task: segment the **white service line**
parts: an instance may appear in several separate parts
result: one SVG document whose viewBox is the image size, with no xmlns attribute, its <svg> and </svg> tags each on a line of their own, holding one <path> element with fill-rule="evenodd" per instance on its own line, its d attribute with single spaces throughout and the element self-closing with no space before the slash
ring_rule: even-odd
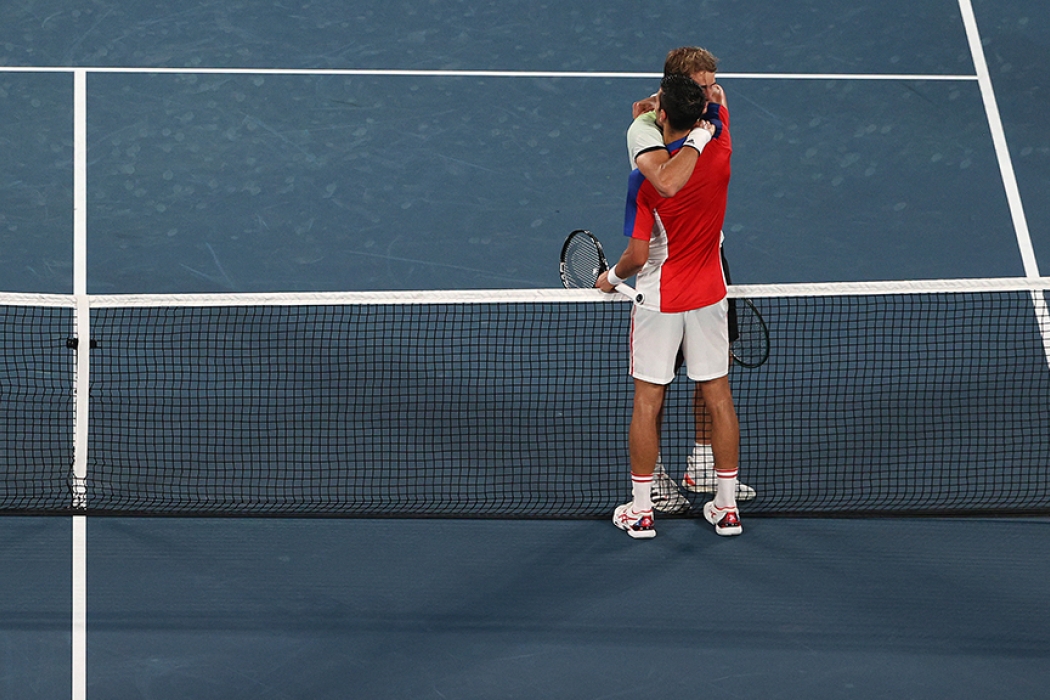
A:
<svg viewBox="0 0 1050 700">
<path fill-rule="evenodd" d="M 559 71 L 444 70 L 356 69 L 226 68 L 202 67 L 110 67 L 103 66 L 78 68 L 64 67 L 18 67 L 0 66 L 0 72 L 25 72 L 48 73 L 84 71 L 91 73 L 130 74 L 259 75 L 294 76 L 365 76 L 398 77 L 567 78 L 598 79 L 640 79 L 659 80 L 663 73 L 643 72 Z M 976 75 L 929 74 L 805 73 L 741 73 L 725 72 L 718 75 L 722 79 L 818 80 L 931 81 L 977 81 Z"/>
<path fill-rule="evenodd" d="M 818 74 L 792 73 L 734 73 L 726 72 L 717 74 L 719 79 L 761 79 L 784 80 L 852 80 L 897 81 L 901 80 L 916 81 L 976 81 L 978 77 L 974 75 L 952 74 L 844 74 L 840 73 Z"/>
</svg>

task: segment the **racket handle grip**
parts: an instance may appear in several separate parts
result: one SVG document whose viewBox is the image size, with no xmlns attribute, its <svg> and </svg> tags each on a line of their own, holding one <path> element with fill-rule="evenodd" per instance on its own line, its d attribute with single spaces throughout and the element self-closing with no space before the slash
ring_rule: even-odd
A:
<svg viewBox="0 0 1050 700">
<path fill-rule="evenodd" d="M 622 294 L 626 296 L 639 305 L 643 303 L 643 295 L 636 290 L 625 283 L 622 283 L 615 285 L 615 289 Z"/>
</svg>

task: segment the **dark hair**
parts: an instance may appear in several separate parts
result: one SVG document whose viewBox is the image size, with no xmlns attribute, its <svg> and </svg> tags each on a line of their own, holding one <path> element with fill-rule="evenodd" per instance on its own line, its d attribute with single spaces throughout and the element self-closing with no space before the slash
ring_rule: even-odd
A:
<svg viewBox="0 0 1050 700">
<path fill-rule="evenodd" d="M 671 128 L 677 131 L 689 129 L 702 117 L 706 103 L 704 90 L 689 77 L 683 75 L 673 74 L 664 77 L 661 82 L 660 103 L 660 108 L 666 112 L 667 121 Z"/>
</svg>

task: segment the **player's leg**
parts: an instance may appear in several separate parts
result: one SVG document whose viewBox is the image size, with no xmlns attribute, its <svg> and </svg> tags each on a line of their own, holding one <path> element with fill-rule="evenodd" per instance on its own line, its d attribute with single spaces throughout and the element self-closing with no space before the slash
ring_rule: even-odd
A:
<svg viewBox="0 0 1050 700">
<path fill-rule="evenodd" d="M 695 443 L 693 449 L 687 459 L 687 469 L 682 481 L 682 487 L 690 491 L 702 493 L 715 493 L 717 483 L 714 471 L 714 458 L 711 446 L 711 421 L 705 405 L 701 389 L 698 385 L 694 392 L 694 403 Z M 738 339 L 739 333 L 735 299 L 728 299 L 726 320 L 728 332 L 728 340 L 730 345 Z M 749 500 L 755 497 L 756 491 L 746 484 L 738 483 L 737 499 L 742 500 Z M 725 254 L 724 247 L 720 247 L 720 256 L 724 278 L 727 285 L 732 284 L 728 261 Z"/>
<path fill-rule="evenodd" d="M 692 492 L 705 493 L 715 493 L 717 484 L 717 479 L 714 469 L 714 456 L 711 444 L 712 434 L 711 417 L 707 410 L 700 385 L 694 391 L 694 404 L 695 444 L 691 453 L 687 460 L 687 469 L 682 481 L 682 487 Z M 728 298 L 726 318 L 729 344 L 735 342 L 739 336 L 735 300 Z M 738 481 L 736 499 L 744 501 L 752 499 L 757 495 L 754 488 Z M 729 267 L 723 249 L 719 249 L 726 283 L 730 283 Z"/>
<path fill-rule="evenodd" d="M 687 512 L 691 507 L 691 503 L 682 494 L 675 480 L 669 476 L 663 464 L 661 457 L 658 455 L 653 477 L 652 490 L 652 498 L 654 509 L 662 513 L 674 514 Z M 684 361 L 684 356 L 679 348 L 676 357 L 674 367 L 674 373 L 676 376 Z"/>
<path fill-rule="evenodd" d="M 716 493 L 717 481 L 715 470 L 715 460 L 712 445 L 712 419 L 705 402 L 702 388 L 699 383 L 695 387 L 693 404 L 695 441 L 691 454 L 687 458 L 687 468 L 682 480 L 682 488 L 697 493 Z M 736 498 L 742 501 L 751 500 L 757 495 L 754 488 L 738 481 Z"/>
<path fill-rule="evenodd" d="M 651 497 L 654 509 L 662 513 L 671 514 L 679 514 L 688 511 L 691 507 L 689 500 L 683 496 L 675 480 L 669 476 L 658 453 L 653 475 Z M 660 429 L 662 426 L 663 408 L 662 407 L 658 421 Z M 676 373 L 680 363 L 676 360 Z M 662 430 L 660 436 L 662 440 Z"/>
<path fill-rule="evenodd" d="M 714 457 L 714 470 L 719 481 L 716 491 L 715 501 L 718 506 L 736 505 L 736 492 L 735 483 L 726 483 L 729 478 L 735 479 L 739 465 L 739 425 L 727 376 L 697 383 L 707 405 L 711 424 L 711 444 Z"/>
<path fill-rule="evenodd" d="M 714 500 L 704 506 L 704 517 L 714 525 L 717 533 L 721 535 L 736 535 L 742 532 L 736 498 L 739 461 L 739 425 L 727 376 L 699 383 L 711 418 L 712 428 L 712 446 L 715 462 L 714 466 L 717 482 Z"/>
<path fill-rule="evenodd" d="M 713 469 L 714 461 L 711 443 L 711 418 L 706 406 L 701 388 L 699 384 L 695 386 L 693 401 L 694 431 L 695 439 L 694 446 L 687 460 L 687 469 L 683 486 L 695 491 L 706 491 L 709 477 L 713 480 Z"/>
<path fill-rule="evenodd" d="M 698 383 L 695 387 L 693 404 L 694 418 L 695 444 L 691 454 L 687 461 L 687 470 L 683 486 L 695 491 L 708 491 L 707 486 L 711 486 L 710 493 L 714 491 L 713 470 L 714 460 L 711 444 L 711 419 L 706 407 L 701 387 Z M 727 299 L 727 316 L 728 340 L 731 345 L 738 336 L 734 299 Z M 727 285 L 731 285 L 731 275 L 723 244 L 719 246 L 719 253 L 722 266 L 723 277 Z"/>
<path fill-rule="evenodd" d="M 669 476 L 663 464 L 661 456 L 658 454 L 653 474 L 651 497 L 654 509 L 662 513 L 673 514 L 679 514 L 688 511 L 691 507 L 689 500 L 682 494 L 676 481 Z"/>
<path fill-rule="evenodd" d="M 655 536 L 652 495 L 653 476 L 660 450 L 660 425 L 666 386 L 674 379 L 674 360 L 684 332 L 684 319 L 679 314 L 667 314 L 635 307 L 632 312 L 631 345 L 631 369 L 634 380 L 634 397 L 629 437 L 632 483 L 632 501 L 615 509 L 612 522 L 636 539 Z"/>
<path fill-rule="evenodd" d="M 728 309 L 727 299 L 718 303 L 687 313 L 683 345 L 689 377 L 698 383 L 711 424 L 711 446 L 714 459 L 715 487 L 715 499 L 704 506 L 704 515 L 719 534 L 739 534 L 741 530 L 736 503 L 736 491 L 739 455 L 739 427 L 728 378 L 729 366 L 729 344 L 726 317 Z"/>
<path fill-rule="evenodd" d="M 631 466 L 632 501 L 615 509 L 613 520 L 615 524 L 634 538 L 647 538 L 655 536 L 652 493 L 653 476 L 660 449 L 660 423 L 665 392 L 665 386 L 644 381 L 636 378 L 634 382 L 634 399 L 629 434 L 629 446 Z"/>
<path fill-rule="evenodd" d="M 641 380 L 634 379 L 634 401 L 629 436 L 629 443 L 632 477 L 651 482 L 652 476 L 660 450 L 660 423 L 666 387 Z M 646 509 L 651 507 L 648 492 L 642 494 L 636 491 L 635 501 L 636 505 Z"/>
</svg>

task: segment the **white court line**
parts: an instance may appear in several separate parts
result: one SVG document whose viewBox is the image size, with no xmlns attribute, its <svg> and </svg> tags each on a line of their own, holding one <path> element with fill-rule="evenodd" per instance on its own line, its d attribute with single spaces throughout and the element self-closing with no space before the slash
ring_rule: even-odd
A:
<svg viewBox="0 0 1050 700">
<path fill-rule="evenodd" d="M 72 700 L 86 700 L 87 695 L 86 686 L 87 669 L 86 664 L 87 655 L 86 638 L 87 588 L 86 582 L 87 576 L 86 536 L 87 518 L 83 515 L 74 515 L 72 519 L 72 637 Z"/>
<path fill-rule="evenodd" d="M 970 0 L 959 0 L 960 7 L 983 101 L 992 136 L 993 143 L 1006 193 L 1026 276 L 1031 277 L 1040 277 L 1039 272 L 1020 195 L 1004 130 L 973 9 Z"/>
<path fill-rule="evenodd" d="M 971 0 L 958 0 L 979 84 L 1014 228 L 1026 278 L 1039 278 L 1040 274 L 1006 137 Z M 1042 337 L 1046 361 L 1050 366 L 1050 312 L 1047 307 L 1045 292 L 1033 291 L 1031 295 L 1037 323 Z"/>
<path fill-rule="evenodd" d="M 83 489 L 87 463 L 89 386 L 90 312 L 88 303 L 86 279 L 87 187 L 87 75 L 85 70 L 76 70 L 73 75 L 74 127 L 73 179 L 74 193 L 73 241 L 74 255 L 73 290 L 76 301 L 76 325 L 75 334 L 79 341 L 77 350 L 74 395 L 75 408 L 74 421 L 73 506 L 80 507 L 87 505 Z M 86 515 L 73 515 L 72 575 L 72 700 L 87 700 L 87 588 Z"/>
<path fill-rule="evenodd" d="M 218 75 L 359 76 L 412 77 L 484 77 L 507 78 L 572 78 L 595 79 L 660 79 L 663 73 L 639 72 L 512 71 L 486 70 L 408 70 L 386 69 L 294 69 L 272 68 L 136 67 L 0 67 L 0 72 L 31 73 L 65 73 L 82 70 L 92 73 L 131 74 L 207 74 Z M 771 73 L 739 73 L 726 72 L 718 74 L 720 79 L 822 80 L 863 80 L 886 81 L 899 80 L 922 81 L 977 81 L 977 75 L 927 74 Z"/>
</svg>

